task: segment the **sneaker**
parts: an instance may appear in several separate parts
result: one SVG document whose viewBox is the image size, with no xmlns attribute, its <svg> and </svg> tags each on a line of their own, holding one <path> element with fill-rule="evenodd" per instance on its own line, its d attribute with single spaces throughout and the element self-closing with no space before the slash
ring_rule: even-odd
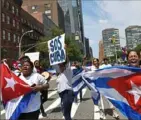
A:
<svg viewBox="0 0 141 120">
<path fill-rule="evenodd" d="M 105 115 L 103 111 L 104 110 L 100 110 L 100 120 L 104 120 L 105 119 Z"/>
<path fill-rule="evenodd" d="M 116 118 L 114 119 L 119 120 L 120 119 L 118 114 L 114 108 L 113 110 L 113 118 Z"/>
<path fill-rule="evenodd" d="M 47 113 L 43 112 L 45 113 L 42 113 L 43 118 L 44 117 L 47 117 Z"/>
</svg>

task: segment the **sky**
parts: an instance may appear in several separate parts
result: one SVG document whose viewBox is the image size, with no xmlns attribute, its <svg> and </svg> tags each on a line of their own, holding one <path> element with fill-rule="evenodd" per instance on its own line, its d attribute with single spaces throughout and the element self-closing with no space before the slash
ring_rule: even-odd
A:
<svg viewBox="0 0 141 120">
<path fill-rule="evenodd" d="M 99 57 L 99 41 L 102 40 L 102 30 L 106 28 L 118 28 L 119 30 L 119 35 L 121 39 L 120 40 L 121 47 L 126 45 L 125 34 L 125 28 L 126 28 L 131 25 L 141 25 L 141 0 L 82 0 L 83 21 L 83 22 L 84 22 L 84 31 L 85 37 L 89 38 L 90 46 L 92 47 L 93 51 L 93 57 Z"/>
</svg>

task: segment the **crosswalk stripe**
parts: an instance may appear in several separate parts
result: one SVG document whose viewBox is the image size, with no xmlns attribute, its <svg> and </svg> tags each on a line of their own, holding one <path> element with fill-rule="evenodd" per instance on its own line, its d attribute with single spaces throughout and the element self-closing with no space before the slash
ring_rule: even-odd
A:
<svg viewBox="0 0 141 120">
<path fill-rule="evenodd" d="M 73 102 L 71 112 L 71 117 L 73 118 L 80 104 L 80 102 L 78 103 Z M 87 90 L 87 88 L 86 88 L 82 90 L 82 98 L 84 96 Z M 79 96 L 79 95 L 78 94 L 78 96 Z"/>
<path fill-rule="evenodd" d="M 1 115 L 5 113 L 5 110 L 2 110 L 1 113 Z"/>
<path fill-rule="evenodd" d="M 94 117 L 92 118 L 96 119 L 100 119 L 100 115 L 99 111 L 100 111 L 98 106 L 94 105 Z"/>
<path fill-rule="evenodd" d="M 55 108 L 60 104 L 61 100 L 59 97 L 55 102 L 53 102 L 46 110 L 45 108 L 45 112 L 50 111 L 51 111 Z M 39 118 L 43 118 L 43 117 L 40 113 Z"/>
<path fill-rule="evenodd" d="M 48 98 L 49 98 L 56 94 L 58 92 L 56 90 L 48 94 Z M 0 114 L 3 115 L 5 112 L 5 110 L 2 110 Z"/>
<path fill-rule="evenodd" d="M 71 118 L 73 118 L 80 104 L 80 102 L 78 103 L 73 102 L 71 110 Z M 87 90 L 87 88 L 84 88 L 82 91 L 82 98 L 84 96 Z M 80 94 L 79 96 L 80 92 L 78 95 L 78 99 L 80 99 Z M 64 119 L 64 116 L 61 118 Z"/>
</svg>

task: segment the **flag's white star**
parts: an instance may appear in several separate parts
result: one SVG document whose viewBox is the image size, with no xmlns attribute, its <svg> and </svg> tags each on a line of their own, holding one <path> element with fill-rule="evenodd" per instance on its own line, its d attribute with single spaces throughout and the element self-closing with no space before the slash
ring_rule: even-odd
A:
<svg viewBox="0 0 141 120">
<path fill-rule="evenodd" d="M 132 88 L 132 90 L 126 91 L 129 93 L 135 96 L 134 97 L 135 105 L 137 103 L 141 96 L 141 86 L 139 87 L 135 85 L 137 84 L 135 84 L 131 81 L 130 81 Z"/>
<path fill-rule="evenodd" d="M 15 91 L 14 87 L 16 83 L 16 81 L 11 77 L 10 79 L 5 77 L 5 79 L 7 82 L 7 84 L 5 88 L 9 88 L 8 87 L 12 88 L 13 91 Z"/>
</svg>

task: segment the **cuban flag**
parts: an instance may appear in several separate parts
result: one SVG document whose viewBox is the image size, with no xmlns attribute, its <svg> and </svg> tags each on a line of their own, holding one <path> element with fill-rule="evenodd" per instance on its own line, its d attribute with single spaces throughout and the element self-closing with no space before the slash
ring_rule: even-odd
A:
<svg viewBox="0 0 141 120">
<path fill-rule="evenodd" d="M 82 73 L 84 73 L 84 70 L 81 68 L 73 68 L 72 71 L 73 75 L 72 80 L 72 85 L 75 96 L 77 96 L 80 91 L 84 88 L 86 87 L 86 85 L 82 78 Z"/>
<path fill-rule="evenodd" d="M 87 81 L 92 85 L 103 95 L 117 108 L 118 108 L 121 113 L 129 119 L 132 120 L 141 120 L 141 69 L 139 68 L 127 67 L 119 66 L 121 67 L 115 66 L 117 67 L 112 67 L 96 70 L 98 71 L 92 72 L 87 72 L 84 74 L 83 75 L 84 78 L 88 78 L 91 80 Z M 92 84 L 93 82 L 94 84 L 94 85 Z"/>
<path fill-rule="evenodd" d="M 28 104 L 31 99 L 34 98 L 34 97 L 36 93 L 32 92 L 32 90 L 30 86 L 18 77 L 12 72 L 10 71 L 9 67 L 5 64 L 1 64 L 0 67 L 1 73 L 0 80 L 1 86 L 0 84 L 2 99 L 3 105 L 4 103 L 5 113 L 6 119 L 14 120 L 18 119 L 18 118 L 23 111 L 24 111 Z"/>
</svg>

